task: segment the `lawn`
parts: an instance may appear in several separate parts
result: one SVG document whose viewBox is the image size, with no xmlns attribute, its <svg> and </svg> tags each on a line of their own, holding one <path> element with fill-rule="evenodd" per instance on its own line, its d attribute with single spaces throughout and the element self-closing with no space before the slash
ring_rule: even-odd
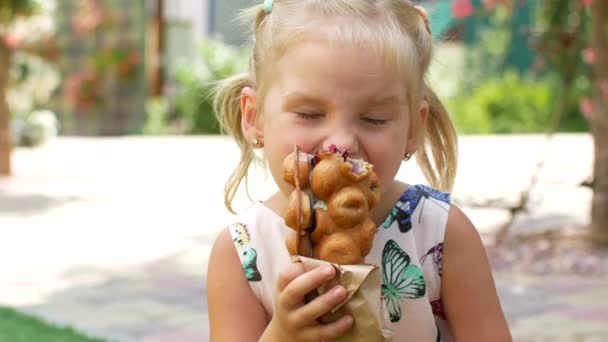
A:
<svg viewBox="0 0 608 342">
<path fill-rule="evenodd" d="M 88 337 L 70 328 L 58 327 L 38 319 L 19 312 L 13 309 L 4 307 L 0 307 L 0 342 L 36 342 L 40 341 L 49 342 L 103 342 L 104 340 Z"/>
</svg>

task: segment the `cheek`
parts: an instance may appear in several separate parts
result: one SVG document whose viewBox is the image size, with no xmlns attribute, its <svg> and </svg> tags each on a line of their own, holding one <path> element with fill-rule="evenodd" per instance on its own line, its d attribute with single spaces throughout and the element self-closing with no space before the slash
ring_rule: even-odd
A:
<svg viewBox="0 0 608 342">
<path fill-rule="evenodd" d="M 385 153 L 380 156 L 382 156 L 380 160 L 377 160 L 375 165 L 378 165 L 375 168 L 381 181 L 381 185 L 386 192 L 387 187 L 391 184 L 395 177 L 401 165 L 401 158 L 393 153 Z"/>
<path fill-rule="evenodd" d="M 372 150 L 367 150 L 371 155 L 370 161 L 374 164 L 375 169 L 384 187 L 392 183 L 402 163 L 402 161 L 405 151 L 405 141 L 406 137 L 402 134 L 395 134 L 389 133 L 381 139 L 376 139 L 372 146 Z"/>
</svg>

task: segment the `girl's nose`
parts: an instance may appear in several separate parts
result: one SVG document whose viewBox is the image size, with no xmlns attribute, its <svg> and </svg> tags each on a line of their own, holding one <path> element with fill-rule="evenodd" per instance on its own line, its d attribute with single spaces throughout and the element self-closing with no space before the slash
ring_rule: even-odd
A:
<svg viewBox="0 0 608 342">
<path fill-rule="evenodd" d="M 331 145 L 335 145 L 339 149 L 348 151 L 349 155 L 354 158 L 359 158 L 359 146 L 357 137 L 354 131 L 347 129 L 334 129 L 325 141 L 323 145 L 323 150 L 328 150 Z"/>
</svg>

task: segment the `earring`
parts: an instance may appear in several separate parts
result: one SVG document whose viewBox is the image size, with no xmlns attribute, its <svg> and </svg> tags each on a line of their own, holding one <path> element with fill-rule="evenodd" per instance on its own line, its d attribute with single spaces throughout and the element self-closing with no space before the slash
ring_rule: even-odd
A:
<svg viewBox="0 0 608 342">
<path fill-rule="evenodd" d="M 407 152 L 406 153 L 403 160 L 405 161 L 409 161 L 411 159 L 412 155 L 411 153 Z"/>
<path fill-rule="evenodd" d="M 253 138 L 253 140 L 251 142 L 252 146 L 257 149 L 265 147 L 263 141 L 257 138 Z"/>
</svg>

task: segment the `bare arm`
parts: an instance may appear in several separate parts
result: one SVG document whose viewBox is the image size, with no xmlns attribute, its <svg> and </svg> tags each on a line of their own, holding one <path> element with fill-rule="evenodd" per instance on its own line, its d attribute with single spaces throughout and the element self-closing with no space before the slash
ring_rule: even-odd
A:
<svg viewBox="0 0 608 342">
<path fill-rule="evenodd" d="M 211 341 L 257 341 L 260 337 L 268 324 L 268 320 L 264 308 L 254 295 L 244 275 L 240 261 L 229 232 L 227 228 L 220 234 L 213 247 L 209 262 L 207 278 L 207 296 L 209 312 Z"/>
<path fill-rule="evenodd" d="M 513 341 L 505 318 L 501 308 L 488 259 L 479 235 L 474 226 L 462 211 L 453 205 L 448 218 L 445 242 L 443 264 L 442 297 L 445 312 L 456 341 Z"/>
</svg>

